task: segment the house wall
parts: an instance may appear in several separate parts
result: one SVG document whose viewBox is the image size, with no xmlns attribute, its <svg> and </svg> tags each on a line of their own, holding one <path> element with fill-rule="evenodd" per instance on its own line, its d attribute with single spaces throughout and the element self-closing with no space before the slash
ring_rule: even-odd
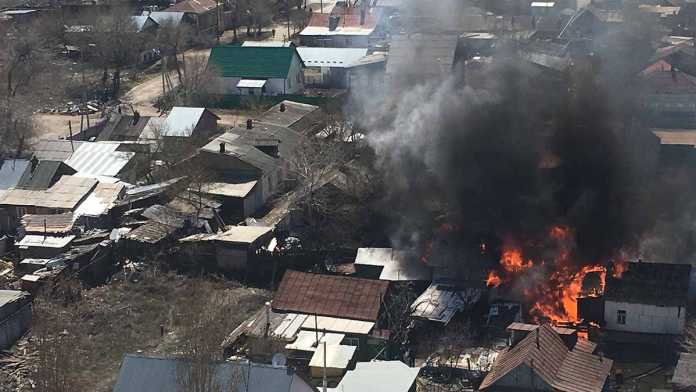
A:
<svg viewBox="0 0 696 392">
<path fill-rule="evenodd" d="M 684 330 L 686 315 L 686 311 L 684 307 L 674 307 L 639 304 L 609 301 L 605 301 L 605 307 L 604 320 L 607 329 L 626 332 L 661 334 L 680 334 Z M 626 320 L 625 324 L 619 324 L 617 318 L 617 312 L 623 309 L 626 313 Z"/>
<path fill-rule="evenodd" d="M 234 248 L 226 246 L 223 244 L 218 244 L 216 247 L 216 254 L 217 264 L 220 269 L 227 271 L 237 271 L 244 270 L 247 264 L 249 249 L 245 248 Z"/>
<path fill-rule="evenodd" d="M 28 299 L 24 301 L 19 301 L 7 304 L 0 309 L 0 334 L 0 349 L 6 349 L 13 345 L 17 339 L 23 335 L 29 328 L 31 321 L 32 312 L 31 301 Z"/>
<path fill-rule="evenodd" d="M 553 388 L 541 379 L 530 367 L 525 364 L 521 364 L 496 382 L 492 387 L 506 387 L 529 390 L 546 391 L 553 391 Z"/>
<path fill-rule="evenodd" d="M 256 185 L 243 201 L 243 211 L 244 217 L 250 216 L 258 210 L 264 203 L 264 201 L 262 193 L 258 191 L 258 185 Z"/>
<path fill-rule="evenodd" d="M 217 118 L 211 113 L 206 110 L 200 120 L 196 127 L 192 132 L 192 136 L 197 139 L 200 139 L 204 142 L 213 135 L 217 132 Z"/>
<path fill-rule="evenodd" d="M 301 41 L 301 46 L 328 47 L 343 48 L 360 48 L 369 47 L 370 35 L 332 35 L 326 36 L 322 35 L 318 36 L 309 36 L 305 35 L 300 37 Z"/>
</svg>

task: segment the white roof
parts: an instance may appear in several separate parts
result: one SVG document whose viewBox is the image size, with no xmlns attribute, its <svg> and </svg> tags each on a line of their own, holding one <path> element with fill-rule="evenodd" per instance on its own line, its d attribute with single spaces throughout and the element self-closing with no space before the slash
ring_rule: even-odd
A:
<svg viewBox="0 0 696 392">
<path fill-rule="evenodd" d="M 296 340 L 292 343 L 286 345 L 285 348 L 289 350 L 294 350 L 312 352 L 316 351 L 317 347 L 316 342 L 317 336 L 319 336 L 319 346 L 324 342 L 328 345 L 339 345 L 346 335 L 342 334 L 320 332 L 310 331 L 303 330 L 298 333 Z"/>
<path fill-rule="evenodd" d="M 366 36 L 371 35 L 375 28 L 355 27 L 344 27 L 339 25 L 335 30 L 331 30 L 326 26 L 307 26 L 300 32 L 300 36 L 338 36 L 342 35 L 353 36 Z"/>
<path fill-rule="evenodd" d="M 273 227 L 263 226 L 234 226 L 224 232 L 216 235 L 212 240 L 224 242 L 245 243 L 252 243 L 264 235 L 272 231 Z"/>
<path fill-rule="evenodd" d="M 247 196 L 256 185 L 258 181 L 250 181 L 248 182 L 240 183 L 236 184 L 228 183 L 219 183 L 217 182 L 205 184 L 202 191 L 207 194 L 220 196 L 235 197 L 243 198 Z"/>
<path fill-rule="evenodd" d="M 182 107 L 174 107 L 170 112 L 162 124 L 161 132 L 163 136 L 190 137 L 194 128 L 196 127 L 206 108 Z"/>
<path fill-rule="evenodd" d="M 383 266 L 380 276 L 380 280 L 399 281 L 409 281 L 416 280 L 429 281 L 431 277 L 430 269 L 414 254 L 408 252 L 396 250 L 392 248 L 359 248 L 355 262 L 356 265 L 360 265 Z"/>
<path fill-rule="evenodd" d="M 355 354 L 357 347 L 337 344 L 329 345 L 320 344 L 312 357 L 309 364 L 310 367 L 324 367 L 324 347 L 326 347 L 326 367 L 336 369 L 346 369 Z"/>
<path fill-rule="evenodd" d="M 408 392 L 414 384 L 421 368 L 411 368 L 402 362 L 398 361 L 377 361 L 375 362 L 360 362 L 356 364 L 356 368 L 347 372 L 334 391 L 351 392 L 355 391 L 366 392 Z"/>
<path fill-rule="evenodd" d="M 341 318 L 322 316 L 310 316 L 305 319 L 302 325 L 302 329 L 311 330 L 317 329 L 323 331 L 327 331 L 352 334 L 368 334 L 373 328 L 375 324 L 374 322 L 347 319 Z"/>
<path fill-rule="evenodd" d="M 126 184 L 120 183 L 102 183 L 100 182 L 88 196 L 75 210 L 73 214 L 73 220 L 76 220 L 83 215 L 96 217 L 107 213 L 124 190 Z"/>
<path fill-rule="evenodd" d="M 165 12 L 161 11 L 157 11 L 153 12 L 143 11 L 142 16 L 148 16 L 153 19 L 156 23 L 161 24 L 171 21 L 171 23 L 175 26 L 179 24 L 183 18 L 185 14 L 184 12 L 179 12 L 169 11 Z"/>
<path fill-rule="evenodd" d="M 555 2 L 532 2 L 531 5 L 531 7 L 548 7 L 550 8 L 555 6 Z"/>
<path fill-rule="evenodd" d="M 289 47 L 291 46 L 291 42 L 289 41 L 246 41 L 241 45 L 244 47 Z"/>
<path fill-rule="evenodd" d="M 261 88 L 266 84 L 267 80 L 251 79 L 240 79 L 236 86 L 238 88 Z"/>
<path fill-rule="evenodd" d="M 412 303 L 411 308 L 413 317 L 418 317 L 447 324 L 457 312 L 464 310 L 466 306 L 478 302 L 482 294 L 481 289 L 469 288 L 456 289 L 450 286 L 433 283 Z"/>
<path fill-rule="evenodd" d="M 356 65 L 363 57 L 367 55 L 368 48 L 336 48 L 314 47 L 298 47 L 297 51 L 304 64 L 308 67 L 323 67 L 346 68 Z"/>
<path fill-rule="evenodd" d="M 26 235 L 15 246 L 22 247 L 34 247 L 57 248 L 62 248 L 66 246 L 76 238 L 74 235 L 60 237 L 37 235 Z"/>
<path fill-rule="evenodd" d="M 285 317 L 273 332 L 273 336 L 281 338 L 284 340 L 289 341 L 295 338 L 299 331 L 303 323 L 308 316 L 307 315 L 292 313 L 288 313 Z"/>
<path fill-rule="evenodd" d="M 121 143 L 101 142 L 90 143 L 86 142 L 80 145 L 66 162 L 71 167 L 77 171 L 87 174 L 106 176 L 117 176 L 120 172 L 131 160 L 135 156 L 135 152 L 125 151 L 117 151 Z"/>
</svg>

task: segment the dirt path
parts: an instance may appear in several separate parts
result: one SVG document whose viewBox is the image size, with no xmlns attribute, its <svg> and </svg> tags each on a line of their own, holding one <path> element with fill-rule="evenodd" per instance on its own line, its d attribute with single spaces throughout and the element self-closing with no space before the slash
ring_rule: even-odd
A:
<svg viewBox="0 0 696 392">
<path fill-rule="evenodd" d="M 74 133 L 78 133 L 80 128 L 80 115 L 72 115 L 50 114 L 37 113 L 32 115 L 32 120 L 34 125 L 35 131 L 34 139 L 52 139 L 65 138 L 69 136 L 69 127 L 68 123 L 70 122 Z M 96 115 L 90 116 L 90 120 L 97 120 L 99 115 L 95 114 Z"/>
</svg>

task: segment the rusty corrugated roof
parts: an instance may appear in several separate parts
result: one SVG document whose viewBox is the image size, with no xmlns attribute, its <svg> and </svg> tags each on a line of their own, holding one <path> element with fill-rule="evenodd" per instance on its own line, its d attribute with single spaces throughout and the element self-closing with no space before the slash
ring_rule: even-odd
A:
<svg viewBox="0 0 696 392">
<path fill-rule="evenodd" d="M 600 392 L 610 372 L 613 362 L 609 359 L 603 358 L 588 352 L 588 346 L 582 345 L 571 350 L 567 348 L 563 341 L 550 325 L 544 324 L 531 332 L 515 346 L 503 352 L 498 356 L 491 372 L 486 376 L 479 389 L 483 390 L 493 386 L 503 377 L 521 365 L 525 365 L 546 383 L 556 390 L 567 392 Z"/>
<path fill-rule="evenodd" d="M 65 213 L 63 214 L 42 215 L 36 214 L 27 214 L 22 217 L 22 224 L 27 233 L 58 233 L 60 234 L 70 232 L 73 227 L 73 213 Z"/>
<path fill-rule="evenodd" d="M 386 293 L 389 283 L 385 281 L 315 274 L 287 270 L 272 303 L 273 309 L 287 311 L 359 320 L 376 321 L 378 317 L 382 299 Z"/>
</svg>

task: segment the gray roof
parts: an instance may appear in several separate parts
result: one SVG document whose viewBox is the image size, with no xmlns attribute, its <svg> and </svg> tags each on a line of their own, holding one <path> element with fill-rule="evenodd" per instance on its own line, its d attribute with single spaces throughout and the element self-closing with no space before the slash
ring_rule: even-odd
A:
<svg viewBox="0 0 696 392">
<path fill-rule="evenodd" d="M 168 22 L 173 23 L 176 27 L 181 22 L 185 14 L 184 12 L 160 12 L 162 11 L 152 12 L 148 13 L 148 11 L 144 11 L 142 15 L 144 16 L 148 16 L 151 18 L 157 23 L 161 25 Z"/>
<path fill-rule="evenodd" d="M 349 392 L 353 391 L 368 392 L 409 392 L 413 386 L 420 371 L 420 368 L 412 368 L 399 361 L 377 361 L 375 362 L 358 362 L 354 370 L 349 370 L 335 389 L 328 389 L 332 392 Z"/>
<path fill-rule="evenodd" d="M 11 188 L 17 186 L 22 176 L 29 166 L 29 161 L 21 159 L 9 159 L 4 161 L 0 161 L 0 192 Z"/>
<path fill-rule="evenodd" d="M 155 27 L 158 23 L 156 21 L 149 16 L 145 15 L 139 15 L 137 16 L 131 16 L 131 19 L 135 25 L 137 31 L 142 31 L 146 26 L 149 20 Z"/>
<path fill-rule="evenodd" d="M 295 373 L 288 374 L 286 367 L 277 367 L 247 362 L 221 362 L 216 365 L 215 378 L 221 390 L 236 390 L 248 392 L 316 392 L 316 390 Z M 180 359 L 153 357 L 147 357 L 127 354 L 124 358 L 116 384 L 112 392 L 169 392 L 186 391 L 185 386 L 180 385 L 181 375 L 187 366 L 187 361 Z"/>
<path fill-rule="evenodd" d="M 257 146 L 266 146 L 270 144 L 277 144 L 280 152 L 280 157 L 286 159 L 290 157 L 301 141 L 302 135 L 289 128 L 268 123 L 262 122 L 253 122 L 253 127 L 250 131 L 243 127 L 231 129 L 230 132 L 241 136 L 237 140 L 246 144 Z"/>
<path fill-rule="evenodd" d="M 203 147 L 201 151 L 220 154 L 219 147 L 221 143 L 225 143 L 225 151 L 223 155 L 232 156 L 249 165 L 263 172 L 269 172 L 275 169 L 278 165 L 278 160 L 273 158 L 255 147 L 244 142 L 239 134 L 230 132 L 226 132 L 213 140 Z"/>
<path fill-rule="evenodd" d="M 0 290 L 0 323 L 6 318 L 18 310 L 18 307 L 22 301 L 29 301 L 30 294 L 24 291 L 8 290 Z"/>
<path fill-rule="evenodd" d="M 258 118 L 259 121 L 280 126 L 288 127 L 292 128 L 294 124 L 302 120 L 302 119 L 320 109 L 318 106 L 285 100 L 271 107 Z M 285 104 L 285 111 L 281 113 L 280 108 L 281 104 Z"/>
<path fill-rule="evenodd" d="M 682 388 L 696 387 L 696 354 L 690 353 L 680 353 L 679 359 L 672 379 L 672 383 Z"/>
<path fill-rule="evenodd" d="M 49 188 L 63 175 L 71 175 L 76 173 L 75 170 L 61 161 L 47 160 L 40 160 L 32 172 L 30 169 L 26 171 L 17 185 L 17 188 L 31 190 L 40 190 Z"/>
<path fill-rule="evenodd" d="M 76 141 L 62 140 L 41 140 L 33 146 L 34 157 L 40 160 L 55 160 L 64 161 L 70 158 L 73 152 L 73 146 L 76 150 L 84 142 L 80 141 Z"/>
</svg>

